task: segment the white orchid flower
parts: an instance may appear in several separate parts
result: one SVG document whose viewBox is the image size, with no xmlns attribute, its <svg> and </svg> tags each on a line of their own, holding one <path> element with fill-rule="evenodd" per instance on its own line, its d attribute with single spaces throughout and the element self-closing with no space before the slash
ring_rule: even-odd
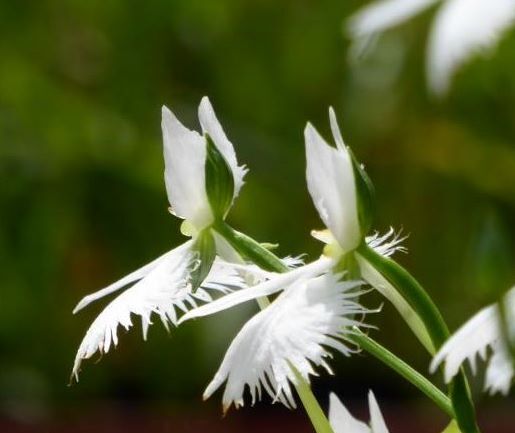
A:
<svg viewBox="0 0 515 433">
<path fill-rule="evenodd" d="M 168 323 L 177 325 L 177 310 L 184 312 L 197 306 L 197 301 L 208 302 L 212 300 L 209 290 L 223 294 L 247 286 L 250 279 L 254 284 L 262 281 L 270 275 L 256 267 L 243 264 L 240 256 L 221 236 L 209 228 L 215 218 L 224 217 L 242 185 L 246 170 L 237 164 L 235 153 L 215 115 L 209 100 L 205 96 L 199 105 L 199 117 L 204 136 L 183 126 L 167 107 L 163 107 L 162 119 L 165 165 L 165 183 L 171 207 L 176 215 L 186 220 L 192 239 L 107 287 L 83 298 L 75 309 L 75 313 L 94 301 L 134 283 L 108 305 L 90 326 L 78 350 L 73 369 L 73 375 L 78 381 L 78 374 L 82 360 L 93 356 L 96 352 L 105 353 L 118 344 L 117 331 L 119 324 L 128 330 L 132 325 L 131 314 L 141 316 L 144 338 L 151 323 L 151 316 L 154 312 L 168 329 Z M 209 157 L 217 158 L 222 167 L 214 167 L 219 171 L 225 169 L 226 185 L 215 185 L 214 198 L 209 195 L 211 185 L 206 185 L 210 167 Z M 221 216 L 216 201 L 220 197 L 225 201 Z"/>
<path fill-rule="evenodd" d="M 339 281 L 339 277 L 332 274 L 326 274 L 321 276 L 299 280 L 288 286 L 271 305 L 255 315 L 242 328 L 231 344 L 218 371 L 204 393 L 204 398 L 210 397 L 227 380 L 223 400 L 224 412 L 233 404 L 237 407 L 244 405 L 244 389 L 248 385 L 253 403 L 261 397 L 263 387 L 274 401 L 279 401 L 289 408 L 296 407 L 290 384 L 298 384 L 298 374 L 308 383 L 310 375 L 316 375 L 315 367 L 321 366 L 332 372 L 325 359 L 332 357 L 329 349 L 333 349 L 347 356 L 356 350 L 348 345 L 347 337 L 352 331 L 352 326 L 363 326 L 355 317 L 368 312 L 356 301 L 361 283 L 357 281 Z"/>
<path fill-rule="evenodd" d="M 377 35 L 411 18 L 411 17 L 437 3 L 442 3 L 436 14 L 428 41 L 427 56 L 427 69 L 428 83 L 431 90 L 437 94 L 442 94 L 447 91 L 452 77 L 456 70 L 476 53 L 494 48 L 501 37 L 513 24 L 515 19 L 515 0 L 491 0 L 487 2 L 480 0 L 378 0 L 360 10 L 349 20 L 348 29 L 357 47 L 364 46 Z"/>
<path fill-rule="evenodd" d="M 492 351 L 485 377 L 485 389 L 492 393 L 499 392 L 506 395 L 510 389 L 515 372 L 512 360 L 504 338 L 498 304 L 493 304 L 481 310 L 452 335 L 435 356 L 430 367 L 431 372 L 435 372 L 440 364 L 445 363 L 444 374 L 445 381 L 449 382 L 459 371 L 460 367 L 465 361 L 469 362 L 473 372 L 477 371 L 476 360 L 477 356 L 484 360 L 488 357 L 487 351 L 489 347 Z M 503 300 L 505 307 L 506 321 L 508 325 L 508 331 L 511 336 L 515 333 L 515 286 L 505 296 Z"/>
<path fill-rule="evenodd" d="M 334 393 L 330 393 L 329 414 L 329 421 L 334 432 L 335 433 L 389 433 L 385 422 L 376 399 L 372 391 L 369 391 L 368 397 L 370 417 L 370 425 L 365 424 L 365 423 L 354 418 Z"/>
<path fill-rule="evenodd" d="M 263 283 L 231 293 L 210 303 L 189 311 L 180 319 L 179 323 L 190 319 L 211 315 L 248 301 L 260 299 L 283 291 L 271 305 L 248 322 L 233 341 L 217 374 L 206 391 L 207 397 L 227 379 L 227 384 L 223 399 L 225 409 L 233 403 L 237 406 L 243 405 L 243 390 L 246 384 L 250 387 L 253 402 L 262 385 L 272 397 L 288 406 L 294 405 L 289 383 L 295 383 L 295 370 L 305 379 L 314 372 L 309 366 L 309 360 L 315 365 L 321 365 L 326 353 L 319 342 L 323 335 L 332 336 L 331 323 L 351 320 L 351 314 L 367 311 L 353 300 L 345 315 L 343 309 L 336 314 L 319 315 L 317 319 L 310 316 L 308 312 L 323 309 L 332 310 L 324 303 L 330 300 L 326 291 L 330 291 L 337 299 L 344 299 L 348 287 L 355 288 L 362 284 L 362 280 L 338 282 L 342 274 L 334 269 L 346 254 L 352 254 L 364 238 L 359 218 L 357 190 L 352 157 L 343 142 L 332 108 L 330 109 L 331 125 L 338 148 L 330 148 L 310 124 L 306 129 L 307 176 L 309 189 L 316 207 L 329 230 L 313 233 L 316 237 L 328 243 L 331 251 L 313 262 L 281 274 L 274 275 Z M 400 248 L 400 240 L 391 232 L 381 237 L 374 235 L 366 239 L 371 247 L 388 256 Z M 306 302 L 303 316 L 299 316 L 288 308 L 296 302 Z M 312 319 L 322 327 L 318 331 L 313 327 L 309 333 L 302 333 L 303 326 L 312 327 Z M 336 348 L 345 354 L 350 354 L 349 348 L 344 345 Z M 358 296 L 361 292 L 354 290 L 351 296 Z M 293 368 L 285 369 L 289 362 Z M 309 302 L 304 298 L 310 293 Z M 290 336 L 284 330 L 291 330 Z M 269 323 L 276 324 L 270 328 Z"/>
<path fill-rule="evenodd" d="M 334 110 L 330 107 L 329 112 L 331 128 L 336 147 L 330 146 L 320 135 L 311 124 L 306 125 L 305 133 L 307 164 L 306 176 L 309 192 L 321 218 L 329 230 L 313 231 L 311 235 L 327 244 L 323 252 L 337 263 L 347 259 L 346 266 L 359 268 L 349 270 L 353 274 L 359 271 L 360 277 L 377 290 L 393 304 L 428 350 L 434 354 L 434 348 L 422 321 L 407 302 L 390 282 L 357 250 L 363 242 L 384 257 L 389 257 L 396 251 L 406 251 L 400 244 L 404 239 L 395 234 L 392 229 L 382 237 L 378 235 L 366 236 L 369 229 L 371 216 L 372 186 L 363 168 L 354 160 L 349 148 L 345 146 Z"/>
<path fill-rule="evenodd" d="M 244 166 L 238 166 L 234 149 L 231 143 L 227 138 L 215 114 L 208 97 L 203 97 L 199 106 L 198 113 L 203 135 L 184 126 L 167 107 L 163 106 L 162 111 L 162 128 L 164 145 L 165 173 L 165 181 L 168 197 L 172 211 L 175 215 L 190 222 L 197 232 L 214 222 L 214 214 L 207 191 L 206 172 L 207 144 L 206 135 L 210 137 L 230 168 L 234 184 L 231 203 L 238 194 L 243 184 L 243 178 L 247 170 Z"/>
</svg>

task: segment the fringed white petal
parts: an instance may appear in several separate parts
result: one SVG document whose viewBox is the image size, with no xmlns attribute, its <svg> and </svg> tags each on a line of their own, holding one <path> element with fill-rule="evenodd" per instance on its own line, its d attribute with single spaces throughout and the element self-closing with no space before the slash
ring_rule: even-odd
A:
<svg viewBox="0 0 515 433">
<path fill-rule="evenodd" d="M 290 384 L 298 382 L 295 371 L 308 382 L 310 375 L 316 375 L 315 367 L 322 366 L 328 370 L 326 358 L 330 357 L 329 348 L 334 349 L 347 356 L 356 350 L 346 345 L 347 337 L 353 326 L 364 326 L 353 317 L 368 312 L 355 301 L 361 282 L 353 281 L 338 282 L 339 277 L 332 274 L 326 274 L 320 277 L 296 281 L 290 286 L 268 307 L 257 314 L 246 323 L 232 342 L 216 375 L 205 391 L 204 398 L 210 397 L 227 380 L 223 400 L 224 411 L 233 404 L 238 407 L 243 405 L 245 386 L 249 387 L 252 404 L 261 397 L 262 387 L 274 401 L 279 401 L 288 407 L 296 407 Z"/>
<path fill-rule="evenodd" d="M 446 382 L 448 382 L 456 375 L 464 361 L 468 360 L 474 373 L 476 372 L 476 356 L 479 355 L 481 359 L 486 359 L 488 347 L 499 338 L 499 331 L 497 309 L 494 304 L 482 310 L 473 317 L 452 335 L 441 348 L 434 358 L 429 369 L 433 374 L 440 364 L 445 361 L 444 376 Z"/>
<path fill-rule="evenodd" d="M 243 166 L 238 165 L 235 152 L 232 144 L 227 138 L 210 102 L 209 97 L 203 97 L 199 106 L 198 113 L 199 119 L 203 132 L 209 134 L 218 149 L 222 154 L 229 165 L 231 169 L 234 181 L 234 194 L 233 198 L 236 198 L 244 182 L 243 181 L 244 176 L 248 170 Z"/>
<path fill-rule="evenodd" d="M 401 244 L 406 238 L 406 236 L 401 236 L 401 232 L 395 233 L 394 229 L 391 227 L 384 235 L 379 235 L 377 232 L 370 236 L 366 237 L 366 243 L 378 253 L 386 257 L 390 257 L 397 251 L 406 253 L 407 249 Z"/>
<path fill-rule="evenodd" d="M 143 278 L 158 265 L 158 263 L 166 257 L 169 253 L 169 251 L 146 265 L 106 287 L 84 297 L 76 306 L 73 311 L 73 315 L 93 302 L 114 292 L 126 286 L 127 285 Z"/>
<path fill-rule="evenodd" d="M 455 70 L 473 55 L 494 47 L 504 32 L 515 22 L 515 0 L 447 0 L 438 11 L 430 34 L 428 52 L 428 76 L 429 86 L 436 94 L 442 94 L 448 89 L 450 80 Z"/>
<path fill-rule="evenodd" d="M 322 256 L 320 259 L 307 265 L 296 268 L 286 273 L 278 274 L 269 273 L 269 279 L 255 286 L 246 288 L 230 294 L 208 304 L 199 307 L 188 312 L 180 319 L 179 323 L 195 318 L 211 315 L 248 301 L 253 300 L 276 293 L 284 289 L 291 284 L 303 278 L 311 278 L 322 274 L 328 271 L 334 264 L 333 260 Z M 252 270 L 252 266 L 246 269 Z"/>
<path fill-rule="evenodd" d="M 344 253 L 354 249 L 361 243 L 361 235 L 358 218 L 357 199 L 353 168 L 351 158 L 343 143 L 335 121 L 331 115 L 331 121 L 338 148 L 331 147 L 309 122 L 304 130 L 307 162 L 306 175 L 308 188 L 314 204 L 321 218 L 338 242 Z"/>
<path fill-rule="evenodd" d="M 468 361 L 474 373 L 476 372 L 476 363 L 478 355 L 484 361 L 488 355 L 488 347 L 493 353 L 488 365 L 485 380 L 485 388 L 492 393 L 498 392 L 507 393 L 514 375 L 513 365 L 502 337 L 498 307 L 496 303 L 483 309 L 475 315 L 451 336 L 435 356 L 429 370 L 434 373 L 440 364 L 445 362 L 444 373 L 445 382 L 449 382 L 457 373 L 464 362 Z M 508 292 L 505 298 L 506 305 L 511 315 L 515 315 L 515 287 Z"/>
<path fill-rule="evenodd" d="M 370 426 L 354 418 L 347 409 L 333 393 L 330 396 L 329 419 L 331 426 L 335 433 L 389 433 L 381 411 L 374 395 L 370 390 L 368 395 L 370 418 Z"/>
<path fill-rule="evenodd" d="M 166 106 L 162 106 L 162 129 L 164 146 L 165 174 L 165 181 L 168 197 L 173 213 L 179 217 L 189 221 L 199 230 L 209 225 L 213 220 L 213 216 L 208 199 L 205 184 L 205 171 L 206 149 L 205 139 L 200 134 L 185 127 Z"/>
<path fill-rule="evenodd" d="M 107 353 L 112 345 L 116 346 L 118 342 L 117 332 L 119 324 L 127 330 L 133 326 L 131 314 L 141 317 L 144 339 L 151 322 L 152 313 L 158 315 L 166 328 L 170 322 L 173 326 L 178 324 L 177 310 L 185 312 L 192 308 L 197 307 L 198 302 L 210 302 L 212 298 L 208 290 L 213 290 L 226 295 L 229 291 L 247 286 L 240 273 L 229 263 L 216 259 L 202 286 L 193 293 L 191 290 L 190 273 L 198 259 L 196 253 L 192 250 L 193 240 L 188 242 L 162 256 L 152 270 L 142 279 L 117 297 L 102 311 L 89 328 L 78 350 L 75 360 L 72 373 L 78 381 L 78 374 L 82 360 L 89 358 L 97 352 Z"/>
<path fill-rule="evenodd" d="M 484 389 L 492 394 L 499 392 L 505 395 L 507 395 L 511 386 L 515 372 L 513 367 L 513 363 L 505 346 L 500 340 L 497 344 L 492 344 L 493 354 L 487 366 Z"/>
</svg>

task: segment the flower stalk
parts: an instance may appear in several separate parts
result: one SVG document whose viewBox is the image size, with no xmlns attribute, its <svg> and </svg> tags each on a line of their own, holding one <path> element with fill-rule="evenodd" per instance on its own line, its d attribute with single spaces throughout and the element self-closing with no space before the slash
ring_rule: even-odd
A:
<svg viewBox="0 0 515 433">
<path fill-rule="evenodd" d="M 428 294 L 416 280 L 403 268 L 390 259 L 379 254 L 363 243 L 358 249 L 359 253 L 367 260 L 388 280 L 395 286 L 400 293 L 416 312 L 424 324 L 435 347 L 440 348 L 450 335 L 448 328 L 440 312 Z M 475 419 L 475 411 L 467 381 L 462 370 L 449 385 L 449 394 L 458 424 L 463 433 L 478 433 L 479 429 Z"/>
<path fill-rule="evenodd" d="M 421 374 L 391 352 L 357 328 L 353 329 L 355 333 L 351 338 L 360 347 L 372 355 L 410 382 L 428 397 L 450 417 L 454 418 L 455 414 L 451 402 L 448 397 L 431 382 Z"/>
</svg>

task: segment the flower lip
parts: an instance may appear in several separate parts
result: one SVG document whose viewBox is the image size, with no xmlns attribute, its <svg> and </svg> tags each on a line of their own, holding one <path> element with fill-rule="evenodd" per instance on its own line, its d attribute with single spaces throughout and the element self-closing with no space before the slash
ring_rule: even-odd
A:
<svg viewBox="0 0 515 433">
<path fill-rule="evenodd" d="M 317 277 L 303 278 L 291 283 L 270 306 L 258 313 L 245 324 L 231 344 L 218 371 L 204 393 L 204 398 L 209 398 L 226 380 L 226 385 L 223 398 L 223 406 L 225 411 L 233 404 L 237 407 L 244 405 L 244 391 L 247 386 L 250 391 L 252 403 L 261 398 L 262 387 L 274 402 L 278 401 L 291 408 L 296 407 L 290 384 L 296 384 L 300 377 L 309 382 L 309 375 L 317 375 L 314 367 L 320 366 L 332 373 L 327 361 L 331 356 L 330 348 L 348 357 L 357 350 L 348 346 L 346 336 L 352 332 L 352 326 L 368 326 L 353 318 L 357 315 L 369 312 L 355 301 L 360 294 L 361 281 L 340 281 L 340 276 L 328 273 Z"/>
</svg>

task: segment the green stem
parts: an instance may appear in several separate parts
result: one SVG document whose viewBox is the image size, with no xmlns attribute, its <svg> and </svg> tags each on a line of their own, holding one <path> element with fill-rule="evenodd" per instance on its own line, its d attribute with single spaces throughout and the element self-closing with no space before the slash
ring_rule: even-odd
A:
<svg viewBox="0 0 515 433">
<path fill-rule="evenodd" d="M 282 272 L 286 272 L 290 269 L 274 254 L 265 248 L 258 242 L 246 235 L 235 230 L 223 221 L 219 221 L 214 225 L 214 229 L 221 235 L 243 256 L 249 259 L 249 260 L 263 269 L 270 271 L 282 273 Z"/>
<path fill-rule="evenodd" d="M 437 388 L 426 378 L 402 360 L 364 333 L 358 327 L 353 328 L 354 333 L 350 338 L 362 348 L 388 366 L 410 382 L 432 400 L 446 413 L 453 419 L 455 415 L 451 402 L 448 397 Z"/>
<path fill-rule="evenodd" d="M 253 239 L 235 230 L 224 222 L 220 221 L 214 225 L 214 229 L 221 235 L 243 256 L 262 268 L 271 271 L 282 273 L 290 270 L 280 259 Z M 317 433 L 334 433 L 332 427 L 315 397 L 311 389 L 309 384 L 294 367 L 290 365 L 297 381 L 295 388 L 307 414 L 316 432 Z M 258 299 L 258 304 L 262 310 L 269 305 L 269 300 L 265 297 Z"/>
<path fill-rule="evenodd" d="M 379 254 L 364 243 L 358 249 L 359 254 L 367 260 L 394 286 L 420 317 L 425 326 L 436 349 L 439 349 L 449 336 L 449 332 L 441 314 L 432 300 L 419 283 L 403 268 L 392 260 Z M 461 370 L 449 385 L 449 394 L 454 410 L 458 424 L 463 433 L 480 433 L 475 420 L 475 411 L 465 375 Z"/>
</svg>

